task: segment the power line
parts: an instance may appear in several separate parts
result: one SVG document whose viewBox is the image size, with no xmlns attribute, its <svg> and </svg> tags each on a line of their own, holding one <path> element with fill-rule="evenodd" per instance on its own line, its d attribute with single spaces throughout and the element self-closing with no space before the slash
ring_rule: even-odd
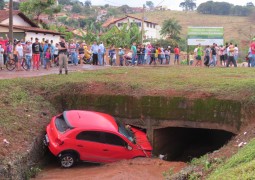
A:
<svg viewBox="0 0 255 180">
<path fill-rule="evenodd" d="M 162 4 L 165 0 L 163 0 L 156 6 L 154 7 L 157 7 Z"/>
</svg>

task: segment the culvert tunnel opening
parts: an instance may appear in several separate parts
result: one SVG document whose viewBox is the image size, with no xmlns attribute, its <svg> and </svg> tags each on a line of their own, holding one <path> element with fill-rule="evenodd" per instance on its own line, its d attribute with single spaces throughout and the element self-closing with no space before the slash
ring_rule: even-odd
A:
<svg viewBox="0 0 255 180">
<path fill-rule="evenodd" d="M 189 128 L 171 127 L 167 127 L 169 128 L 165 128 L 154 130 L 154 136 L 153 143 L 154 153 L 157 155 L 161 154 L 164 155 L 164 159 L 168 161 L 179 161 L 188 162 L 194 158 L 197 158 L 214 151 L 219 149 L 225 145 L 235 134 L 222 130 L 207 129 Z"/>
</svg>

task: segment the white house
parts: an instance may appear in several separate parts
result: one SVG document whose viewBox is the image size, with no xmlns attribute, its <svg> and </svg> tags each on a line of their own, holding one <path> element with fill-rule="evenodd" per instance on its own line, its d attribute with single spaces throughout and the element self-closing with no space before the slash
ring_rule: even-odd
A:
<svg viewBox="0 0 255 180">
<path fill-rule="evenodd" d="M 128 15 L 125 16 L 127 17 L 121 18 L 117 18 L 119 19 L 113 18 L 109 19 L 101 26 L 105 28 L 110 28 L 114 26 L 116 26 L 119 28 L 121 28 L 124 24 L 128 24 L 129 25 L 133 23 L 137 24 L 140 29 L 141 30 L 142 30 L 142 26 L 143 20 L 139 18 Z M 160 25 L 154 22 L 148 21 L 149 20 L 144 20 L 144 30 L 145 32 L 144 39 L 160 39 L 161 37 L 160 32 L 161 28 Z"/>
<path fill-rule="evenodd" d="M 26 16 L 21 12 L 19 11 L 13 11 L 13 33 L 14 39 L 24 39 L 25 41 L 37 38 L 39 38 L 39 40 L 45 39 L 46 40 L 53 40 L 54 43 L 59 42 L 60 36 L 61 34 L 55 31 L 47 30 L 41 28 Z M 0 11 L 0 36 L 6 37 L 3 35 L 9 33 L 9 11 L 1 10 Z"/>
</svg>

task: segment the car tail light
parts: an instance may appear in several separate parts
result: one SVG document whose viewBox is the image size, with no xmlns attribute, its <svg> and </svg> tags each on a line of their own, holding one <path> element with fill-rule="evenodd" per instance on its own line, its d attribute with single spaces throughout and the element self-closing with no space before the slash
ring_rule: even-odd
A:
<svg viewBox="0 0 255 180">
<path fill-rule="evenodd" d="M 63 141 L 58 138 L 54 141 L 59 145 L 63 145 L 64 143 L 64 141 Z"/>
</svg>

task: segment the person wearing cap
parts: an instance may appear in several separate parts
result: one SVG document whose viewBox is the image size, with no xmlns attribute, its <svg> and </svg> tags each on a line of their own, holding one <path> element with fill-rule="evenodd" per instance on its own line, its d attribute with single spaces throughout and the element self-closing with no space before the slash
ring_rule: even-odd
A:
<svg viewBox="0 0 255 180">
<path fill-rule="evenodd" d="M 251 67 L 255 67 L 255 38 L 253 38 L 251 44 L 250 43 L 251 55 L 250 54 L 251 57 Z"/>
<path fill-rule="evenodd" d="M 67 76 L 68 72 L 67 66 L 68 60 L 67 53 L 68 47 L 67 43 L 65 41 L 65 37 L 63 36 L 60 37 L 59 48 L 59 73 L 61 76 L 62 72 L 63 65 L 65 69 L 65 73 Z"/>
<path fill-rule="evenodd" d="M 42 52 L 42 48 L 39 42 L 39 39 L 37 38 L 35 38 L 35 41 L 32 45 L 32 53 L 33 65 L 33 69 L 34 71 L 36 67 L 37 70 L 39 70 L 40 62 L 40 53 Z"/>
<path fill-rule="evenodd" d="M 120 66 L 123 66 L 124 56 L 125 53 L 123 49 L 122 48 L 121 46 L 119 49 L 119 54 L 118 52 L 120 61 Z"/>
<path fill-rule="evenodd" d="M 26 63 L 28 67 L 28 71 L 29 70 L 31 69 L 31 65 L 32 53 L 32 45 L 30 40 L 28 40 L 25 45 L 24 48 L 25 53 Z"/>
</svg>

